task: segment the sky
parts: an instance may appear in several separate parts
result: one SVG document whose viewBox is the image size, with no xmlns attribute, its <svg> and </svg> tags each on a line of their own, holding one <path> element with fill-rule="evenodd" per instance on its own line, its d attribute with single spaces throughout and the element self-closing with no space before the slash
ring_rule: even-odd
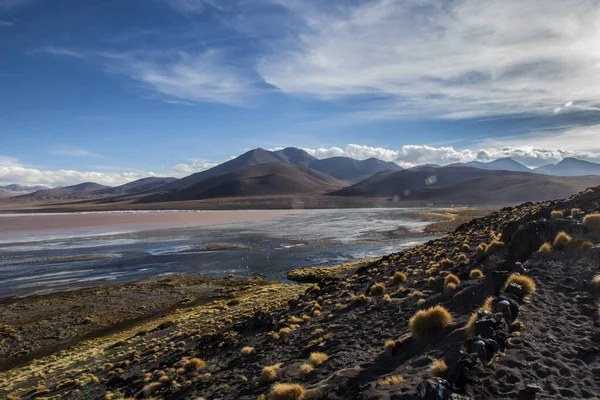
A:
<svg viewBox="0 0 600 400">
<path fill-rule="evenodd" d="M 427 163 L 444 164 L 511 157 L 531 167 L 558 162 L 567 155 L 600 163 L 600 5 L 600 0 L 267 0 L 0 0 L 0 184 L 16 183 L 61 186 L 91 181 L 114 186 L 147 176 L 183 176 L 208 168 L 253 148 L 300 147 L 320 158 L 342 155 L 363 159 L 374 156 L 407 167 Z"/>
</svg>

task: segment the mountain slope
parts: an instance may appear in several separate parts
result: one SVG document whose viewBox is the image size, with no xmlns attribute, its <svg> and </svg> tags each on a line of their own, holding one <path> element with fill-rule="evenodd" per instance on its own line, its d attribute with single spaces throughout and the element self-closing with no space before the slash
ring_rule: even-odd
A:
<svg viewBox="0 0 600 400">
<path fill-rule="evenodd" d="M 332 157 L 330 158 L 316 160 L 310 163 L 309 167 L 316 170 L 334 177 L 341 180 L 345 180 L 357 182 L 380 172 L 385 171 L 399 171 L 403 169 L 396 164 L 391 162 L 385 162 L 375 158 L 371 158 L 364 160 L 358 160 L 347 157 Z"/>
<path fill-rule="evenodd" d="M 275 151 L 274 153 L 280 156 L 288 162 L 295 165 L 300 165 L 307 166 L 311 163 L 318 160 L 317 158 L 311 155 L 307 152 L 301 149 L 296 148 L 292 147 L 288 147 L 281 150 Z"/>
<path fill-rule="evenodd" d="M 143 193 L 155 190 L 169 183 L 176 181 L 178 178 L 168 177 L 151 177 L 147 178 L 143 178 L 117 187 L 110 187 L 93 192 L 98 195 L 127 195 Z"/>
<path fill-rule="evenodd" d="M 238 196 L 260 196 L 317 193 L 323 193 L 343 187 L 345 183 L 326 175 L 308 168 L 284 163 L 269 163 L 246 168 L 233 172 L 222 174 L 205 179 L 199 183 L 184 189 L 170 193 L 152 195 L 145 198 L 139 202 L 179 201 Z"/>
<path fill-rule="evenodd" d="M 16 184 L 8 184 L 10 185 L 0 186 L 0 198 L 8 198 L 20 196 L 32 193 L 36 191 L 49 189 L 47 187 L 39 185 L 37 186 L 27 186 Z"/>
<path fill-rule="evenodd" d="M 94 194 L 94 192 L 109 188 L 111 187 L 91 182 L 87 182 L 76 185 L 59 188 L 43 190 L 22 196 L 19 196 L 20 199 L 37 200 L 64 199 L 83 199 L 101 195 Z"/>
<path fill-rule="evenodd" d="M 287 159 L 284 156 L 259 148 L 249 151 L 233 159 L 218 165 L 210 169 L 193 174 L 173 182 L 162 187 L 160 191 L 167 191 L 180 190 L 192 186 L 201 182 L 206 179 L 220 174 L 233 172 L 245 168 L 257 165 L 271 163 L 288 163 Z"/>
<path fill-rule="evenodd" d="M 524 201 L 537 201 L 565 197 L 572 193 L 583 190 L 588 187 L 600 184 L 600 177 L 559 177 L 549 176 L 532 173 L 487 170 L 470 167 L 444 167 L 442 168 L 426 168 L 415 170 L 406 170 L 382 176 L 374 176 L 347 188 L 331 193 L 331 195 L 346 196 L 394 197 L 407 201 L 416 201 L 420 200 L 458 202 L 468 204 L 483 204 L 510 203 Z"/>
<path fill-rule="evenodd" d="M 600 175 L 600 164 L 594 163 L 573 158 L 566 158 L 557 164 L 550 164 L 534 169 L 534 172 L 542 174 L 561 176 L 575 176 L 596 175 Z"/>
<path fill-rule="evenodd" d="M 447 166 L 463 166 L 472 167 L 489 170 L 501 170 L 517 172 L 532 172 L 532 170 L 523 165 L 516 161 L 508 157 L 495 160 L 487 163 L 476 161 L 465 163 L 456 163 Z"/>
</svg>

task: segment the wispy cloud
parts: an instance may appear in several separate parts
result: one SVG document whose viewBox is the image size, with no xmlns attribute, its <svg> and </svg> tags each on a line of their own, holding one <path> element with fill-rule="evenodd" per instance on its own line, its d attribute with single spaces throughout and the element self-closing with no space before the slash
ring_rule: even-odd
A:
<svg viewBox="0 0 600 400">
<path fill-rule="evenodd" d="M 12 21 L 0 20 L 0 27 L 10 27 L 14 25 L 15 23 Z"/>
<path fill-rule="evenodd" d="M 99 154 L 91 152 L 82 148 L 67 146 L 58 146 L 51 149 L 50 152 L 57 155 L 75 157 L 85 157 L 102 158 L 103 156 Z"/>
<path fill-rule="evenodd" d="M 600 83 L 596 78 L 600 64 L 600 29 L 597 23 L 600 13 L 597 1 L 585 0 L 562 1 L 512 0 L 481 1 L 477 0 L 442 1 L 438 0 L 408 1 L 376 0 L 353 5 L 324 7 L 315 2 L 279 2 L 290 9 L 303 21 L 293 34 L 287 34 L 262 60 L 258 69 L 266 81 L 287 93 L 313 96 L 325 99 L 367 99 L 365 116 L 381 118 L 427 115 L 439 118 L 469 118 L 494 115 L 565 112 L 567 103 L 571 109 L 596 108 L 600 101 Z"/>
<path fill-rule="evenodd" d="M 157 50 L 147 51 L 138 50 L 124 51 L 82 51 L 53 46 L 49 46 L 35 51 L 58 56 L 64 56 L 95 61 L 108 73 L 123 75 L 139 83 L 144 97 L 156 99 L 175 104 L 190 104 L 202 102 L 225 104 L 244 107 L 250 106 L 264 88 L 262 81 L 250 72 L 238 66 L 235 60 L 224 51 L 218 49 L 200 50 L 196 52 L 182 51 L 161 51 Z"/>
</svg>

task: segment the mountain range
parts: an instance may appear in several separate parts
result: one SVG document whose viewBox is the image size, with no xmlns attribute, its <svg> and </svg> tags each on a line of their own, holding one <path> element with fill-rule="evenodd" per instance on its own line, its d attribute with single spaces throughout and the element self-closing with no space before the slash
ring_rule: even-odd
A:
<svg viewBox="0 0 600 400">
<path fill-rule="evenodd" d="M 5 186 L 0 186 L 0 198 L 7 198 L 14 197 L 31 193 L 36 191 L 49 189 L 48 187 L 39 185 L 37 186 L 27 186 L 16 184 L 10 184 Z"/>
<path fill-rule="evenodd" d="M 345 157 L 318 159 L 304 150 L 289 147 L 274 151 L 257 148 L 207 170 L 195 173 L 180 179 L 156 177 L 145 178 L 116 187 L 105 186 L 90 182 L 54 189 L 13 185 L 0 188 L 17 195 L 12 202 L 76 202 L 80 204 L 151 204 L 226 198 L 262 198 L 282 196 L 319 196 L 343 202 L 350 198 L 384 198 L 407 201 L 482 203 L 504 203 L 540 200 L 562 197 L 600 183 L 600 165 L 568 157 L 557 164 L 550 164 L 533 170 L 510 158 L 503 158 L 487 163 L 480 162 L 458 163 L 445 166 L 430 164 L 404 169 L 394 163 L 372 158 L 361 160 Z"/>
</svg>

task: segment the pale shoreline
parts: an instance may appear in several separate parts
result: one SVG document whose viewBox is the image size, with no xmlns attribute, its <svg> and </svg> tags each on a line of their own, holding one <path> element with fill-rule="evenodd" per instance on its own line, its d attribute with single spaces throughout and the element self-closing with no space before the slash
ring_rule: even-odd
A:
<svg viewBox="0 0 600 400">
<path fill-rule="evenodd" d="M 117 227 L 121 229 L 153 229 L 233 224 L 234 223 L 259 222 L 271 220 L 292 214 L 296 210 L 232 210 L 198 211 L 177 210 L 169 211 L 159 210 L 155 211 L 131 212 L 104 212 L 68 213 L 26 214 L 3 214 L 0 218 L 0 232 L 7 233 L 19 233 L 35 231 L 47 231 L 88 228 L 104 228 L 108 229 Z"/>
</svg>

